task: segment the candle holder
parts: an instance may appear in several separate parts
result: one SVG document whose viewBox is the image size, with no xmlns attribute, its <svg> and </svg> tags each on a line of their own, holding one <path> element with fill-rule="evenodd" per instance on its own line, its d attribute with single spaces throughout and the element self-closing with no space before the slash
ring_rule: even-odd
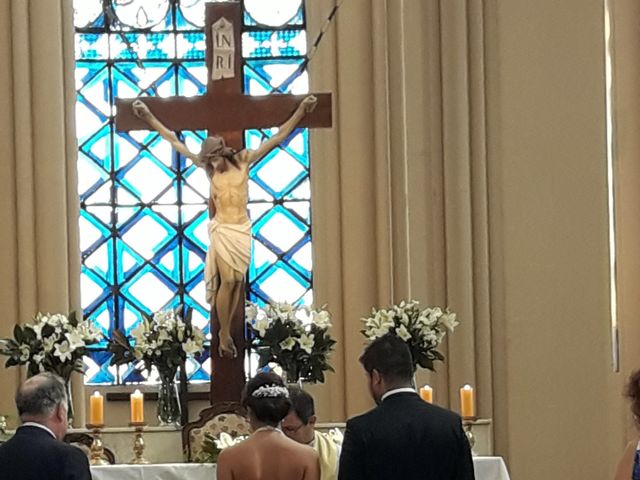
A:
<svg viewBox="0 0 640 480">
<path fill-rule="evenodd" d="M 140 465 L 149 464 L 150 462 L 144 458 L 144 454 L 145 444 L 143 436 L 143 430 L 147 423 L 141 422 L 131 422 L 129 425 L 134 428 L 135 432 L 135 438 L 133 447 L 134 457 L 129 463 L 134 464 Z"/>
<path fill-rule="evenodd" d="M 108 465 L 109 463 L 104 457 L 104 450 L 103 443 L 101 437 L 101 432 L 104 427 L 104 424 L 95 425 L 97 424 L 87 424 L 86 427 L 87 429 L 92 431 L 93 440 L 90 449 L 90 464 L 95 466 L 104 465 Z"/>
<path fill-rule="evenodd" d="M 463 417 L 462 422 L 464 431 L 470 446 L 472 456 L 478 456 L 477 452 L 474 450 L 475 442 L 475 437 L 472 428 L 474 424 L 478 417 L 472 416 L 474 417 Z"/>
</svg>

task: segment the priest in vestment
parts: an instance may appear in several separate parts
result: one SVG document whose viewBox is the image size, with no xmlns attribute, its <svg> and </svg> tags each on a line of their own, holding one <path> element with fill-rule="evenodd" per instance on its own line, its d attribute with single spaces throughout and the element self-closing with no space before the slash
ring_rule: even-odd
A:
<svg viewBox="0 0 640 480">
<path fill-rule="evenodd" d="M 314 400 L 312 396 L 298 387 L 289 387 L 289 394 L 292 405 L 288 415 L 282 420 L 282 431 L 290 438 L 300 443 L 309 445 L 317 451 L 320 460 L 321 474 L 321 480 L 337 480 L 337 469 L 341 450 L 329 436 L 315 429 L 316 420 Z"/>
</svg>

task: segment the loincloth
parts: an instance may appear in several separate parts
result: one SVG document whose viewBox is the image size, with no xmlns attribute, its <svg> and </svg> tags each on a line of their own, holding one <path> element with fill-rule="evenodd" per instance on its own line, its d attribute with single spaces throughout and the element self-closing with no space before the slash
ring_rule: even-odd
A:
<svg viewBox="0 0 640 480">
<path fill-rule="evenodd" d="M 236 271 L 244 275 L 249 267 L 251 250 L 251 223 L 248 219 L 244 224 L 226 224 L 220 223 L 214 218 L 208 222 L 208 229 L 210 244 L 206 257 L 205 266 L 206 301 L 212 306 L 214 305 L 217 291 L 220 283 L 216 259 L 219 258 Z"/>
</svg>

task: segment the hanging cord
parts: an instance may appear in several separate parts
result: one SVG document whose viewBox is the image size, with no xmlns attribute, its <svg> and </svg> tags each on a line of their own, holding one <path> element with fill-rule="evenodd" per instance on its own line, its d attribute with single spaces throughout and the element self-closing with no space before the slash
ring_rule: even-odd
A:
<svg viewBox="0 0 640 480">
<path fill-rule="evenodd" d="M 137 53 L 136 49 L 127 37 L 122 28 L 124 25 L 119 19 L 116 14 L 111 3 L 107 1 L 104 10 L 106 16 L 109 24 L 113 27 L 119 27 L 115 31 L 125 45 L 127 50 L 131 53 L 132 59 L 140 69 L 145 69 L 143 64 Z"/>
<path fill-rule="evenodd" d="M 285 88 L 301 74 L 306 71 L 310 62 L 315 55 L 321 42 L 323 37 L 328 30 L 340 7 L 341 7 L 345 0 L 339 0 L 334 6 L 325 21 L 316 38 L 304 59 L 299 65 L 294 72 L 277 86 L 272 88 L 270 94 L 280 91 L 283 87 Z"/>
</svg>

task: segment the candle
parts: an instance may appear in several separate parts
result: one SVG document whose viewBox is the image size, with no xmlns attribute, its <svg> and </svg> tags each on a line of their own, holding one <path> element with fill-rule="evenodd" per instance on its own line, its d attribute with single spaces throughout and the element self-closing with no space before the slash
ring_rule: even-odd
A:
<svg viewBox="0 0 640 480">
<path fill-rule="evenodd" d="M 104 424 L 104 409 L 103 396 L 97 391 L 90 397 L 89 412 L 90 425 L 100 426 Z"/>
<path fill-rule="evenodd" d="M 475 416 L 474 396 L 474 392 L 472 387 L 468 384 L 463 386 L 460 390 L 460 400 L 461 416 L 466 418 Z"/>
<path fill-rule="evenodd" d="M 137 389 L 130 396 L 131 418 L 130 416 L 131 423 L 143 423 L 144 421 L 143 404 L 144 406 L 144 395 Z"/>
<path fill-rule="evenodd" d="M 433 388 L 428 385 L 424 385 L 420 390 L 420 397 L 425 401 L 429 403 L 433 403 Z"/>
</svg>

